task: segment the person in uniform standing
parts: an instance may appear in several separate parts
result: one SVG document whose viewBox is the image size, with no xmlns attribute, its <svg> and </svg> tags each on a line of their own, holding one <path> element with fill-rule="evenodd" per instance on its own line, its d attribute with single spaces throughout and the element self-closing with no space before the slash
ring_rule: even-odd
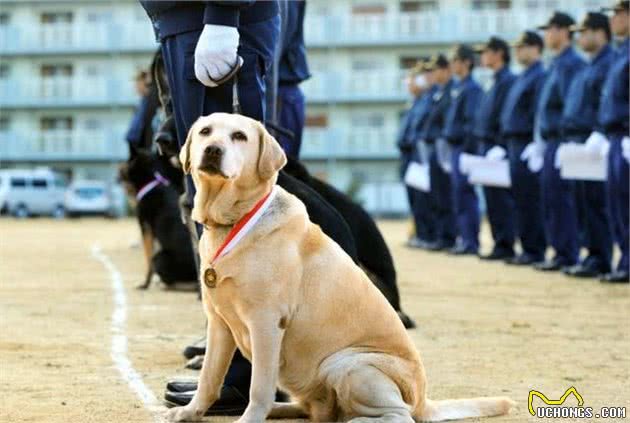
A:
<svg viewBox="0 0 630 423">
<path fill-rule="evenodd" d="M 452 55 L 451 64 L 453 72 L 457 76 L 457 81 L 451 90 L 451 101 L 446 115 L 442 137 L 435 148 L 446 150 L 445 158 L 446 162 L 445 166 L 450 173 L 452 203 L 455 211 L 458 236 L 456 245 L 449 251 L 453 255 L 477 255 L 479 246 L 479 233 L 480 217 L 478 199 L 473 186 L 468 182 L 467 177 L 460 172 L 459 165 L 460 155 L 465 152 L 473 154 L 476 150 L 476 145 L 472 131 L 474 123 L 474 117 L 483 93 L 481 87 L 472 79 L 472 73 L 475 63 L 475 55 L 473 49 L 467 45 L 460 45 L 455 47 Z"/>
<path fill-rule="evenodd" d="M 615 57 L 602 89 L 598 120 L 610 144 L 608 156 L 608 174 L 606 185 L 610 221 L 613 235 L 621 250 L 621 256 L 617 265 L 612 272 L 602 276 L 600 280 L 607 283 L 630 283 L 629 236 L 630 231 L 629 222 L 630 218 L 629 173 L 630 149 L 629 124 L 630 117 L 629 108 L 629 51 L 630 47 L 629 38 L 630 1 L 620 1 L 612 9 L 614 13 L 610 20 L 611 29 L 613 33 L 619 40 L 619 45 L 615 53 Z"/>
<path fill-rule="evenodd" d="M 504 105 L 507 94 L 514 81 L 515 77 L 509 68 L 510 60 L 510 48 L 506 41 L 497 37 L 491 37 L 488 42 L 476 50 L 481 53 L 481 62 L 483 66 L 493 71 L 492 87 L 484 94 L 478 107 L 473 130 L 473 134 L 478 144 L 478 152 L 491 160 L 501 160 L 507 157 L 506 145 L 500 130 L 500 115 Z M 486 203 L 487 215 L 494 241 L 494 245 L 490 254 L 479 257 L 486 260 L 508 260 L 514 257 L 515 228 L 514 221 L 514 202 L 511 190 L 507 188 L 484 186 L 483 190 Z"/>
<path fill-rule="evenodd" d="M 543 167 L 541 171 L 541 188 L 545 231 L 548 242 L 555 250 L 555 256 L 547 261 L 536 263 L 534 268 L 544 271 L 555 271 L 576 264 L 579 252 L 577 235 L 578 229 L 574 182 L 562 179 L 555 162 L 557 149 L 565 139 L 562 129 L 562 119 L 564 107 L 568 97 L 569 87 L 574 77 L 586 64 L 573 48 L 571 27 L 576 22 L 568 15 L 561 12 L 555 12 L 548 23 L 538 28 L 545 31 L 545 47 L 553 51 L 555 55 L 550 65 L 547 78 L 542 86 L 537 111 L 537 124 L 545 143 Z"/>
<path fill-rule="evenodd" d="M 588 65 L 577 74 L 570 85 L 562 117 L 563 133 L 566 141 L 584 144 L 595 155 L 606 156 L 602 146 L 607 144 L 601 126 L 596 119 L 600 105 L 600 97 L 604 81 L 614 58 L 613 50 L 610 44 L 611 34 L 607 16 L 601 13 L 589 12 L 580 25 L 571 28 L 579 34 L 578 43 L 583 51 L 591 57 Z M 577 277 L 595 277 L 610 272 L 612 249 L 612 242 L 606 205 L 605 182 L 577 180 L 575 184 L 577 197 L 576 202 L 583 216 L 580 226 L 583 231 L 582 246 L 588 250 L 588 255 L 577 265 L 564 269 L 564 273 Z"/>
<path fill-rule="evenodd" d="M 409 165 L 413 162 L 421 162 L 417 148 L 417 128 L 425 118 L 429 110 L 433 90 L 428 81 L 424 67 L 424 63 L 420 62 L 409 72 L 406 80 L 408 89 L 412 97 L 412 103 L 409 109 L 404 115 L 402 119 L 397 141 L 397 145 L 401 154 L 401 176 L 403 180 Z M 406 185 L 407 195 L 414 222 L 414 235 L 407 241 L 407 246 L 413 248 L 422 248 L 433 241 L 433 226 L 428 218 L 429 206 L 423 192 Z"/>
<path fill-rule="evenodd" d="M 542 160 L 530 161 L 531 149 L 541 148 L 541 141 L 535 142 L 535 115 L 540 89 L 545 79 L 545 73 L 541 58 L 544 44 L 542 38 L 535 31 L 525 31 L 514 44 L 516 60 L 524 69 L 517 77 L 508 92 L 500 117 L 500 128 L 501 136 L 507 146 L 512 186 L 512 192 L 515 204 L 515 226 L 522 250 L 521 254 L 507 260 L 507 264 L 522 265 L 529 265 L 545 260 L 546 243 L 543 225 L 540 191 L 539 172 L 542 166 Z"/>
<path fill-rule="evenodd" d="M 431 185 L 431 190 L 428 197 L 431 216 L 434 223 L 434 236 L 435 242 L 424 247 L 429 250 L 436 251 L 448 250 L 452 248 L 455 242 L 456 234 L 455 223 L 451 198 L 450 176 L 439 162 L 436 146 L 437 139 L 441 138 L 445 120 L 445 116 L 451 100 L 450 92 L 453 85 L 449 61 L 444 55 L 440 54 L 431 59 L 426 65 L 426 69 L 431 73 L 430 78 L 435 87 L 430 98 L 429 111 L 417 135 L 418 142 L 417 146 L 422 161 L 429 164 L 429 169 Z"/>
<path fill-rule="evenodd" d="M 188 131 L 198 117 L 217 112 L 232 112 L 233 106 L 232 92 L 234 80 L 225 81 L 237 66 L 239 56 L 244 60 L 238 74 L 238 94 L 242 115 L 261 121 L 265 121 L 265 73 L 272 62 L 280 31 L 279 7 L 276 1 L 149 1 L 141 0 L 142 5 L 151 19 L 157 37 L 160 42 L 171 95 L 178 141 L 181 147 L 186 139 Z M 249 389 L 251 377 L 251 365 L 237 349 L 226 376 L 220 399 L 213 404 L 209 412 L 213 414 L 242 414 L 249 401 Z M 189 176 L 186 181 L 191 203 L 194 190 L 192 180 Z"/>
</svg>

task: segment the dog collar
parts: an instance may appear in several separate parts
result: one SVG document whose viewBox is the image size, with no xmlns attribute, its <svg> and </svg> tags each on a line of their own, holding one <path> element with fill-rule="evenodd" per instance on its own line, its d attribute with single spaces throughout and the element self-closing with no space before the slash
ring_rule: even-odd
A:
<svg viewBox="0 0 630 423">
<path fill-rule="evenodd" d="M 270 192 L 268 193 L 256 203 L 252 209 L 235 224 L 229 232 L 225 240 L 215 253 L 211 262 L 212 266 L 220 258 L 224 256 L 232 250 L 246 235 L 257 223 L 271 204 L 277 193 L 277 187 L 274 185 Z"/>
<path fill-rule="evenodd" d="M 157 171 L 154 174 L 154 179 L 142 187 L 138 192 L 136 196 L 136 200 L 139 201 L 144 197 L 152 190 L 160 184 L 166 186 L 170 185 L 170 182 Z"/>
</svg>

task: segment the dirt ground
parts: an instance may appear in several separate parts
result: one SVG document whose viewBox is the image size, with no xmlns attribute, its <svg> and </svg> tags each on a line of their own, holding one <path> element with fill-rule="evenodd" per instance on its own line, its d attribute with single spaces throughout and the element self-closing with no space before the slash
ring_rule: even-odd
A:
<svg viewBox="0 0 630 423">
<path fill-rule="evenodd" d="M 92 219 L 56 221 L 41 219 L 20 221 L 3 218 L 0 222 L 0 422 L 155 422 L 155 412 L 149 411 L 117 371 L 111 352 L 113 335 L 127 335 L 129 361 L 159 401 L 168 377 L 195 373 L 183 370 L 182 347 L 201 336 L 205 322 L 195 294 L 168 292 L 155 285 L 146 293 L 133 289 L 143 278 L 144 266 L 136 221 Z M 395 256 L 404 308 L 419 325 L 411 334 L 422 355 L 428 373 L 430 397 L 437 399 L 506 394 L 518 402 L 518 409 L 509 416 L 490 420 L 498 422 L 534 421 L 527 409 L 528 391 L 535 389 L 557 400 L 570 386 L 575 386 L 584 399 L 584 404 L 597 410 L 602 406 L 630 406 L 630 286 L 605 286 L 594 280 L 577 280 L 494 263 L 483 263 L 475 258 L 454 258 L 441 254 L 409 250 L 402 247 L 409 225 L 402 221 L 384 221 L 379 223 Z M 115 306 L 110 274 L 91 252 L 98 245 L 122 276 L 128 309 L 127 323 L 123 333 L 112 332 L 112 312 Z M 235 418 L 215 418 L 210 421 L 227 422 Z M 486 229 L 484 247 L 489 247 Z M 575 405 L 574 397 L 566 402 Z"/>
</svg>

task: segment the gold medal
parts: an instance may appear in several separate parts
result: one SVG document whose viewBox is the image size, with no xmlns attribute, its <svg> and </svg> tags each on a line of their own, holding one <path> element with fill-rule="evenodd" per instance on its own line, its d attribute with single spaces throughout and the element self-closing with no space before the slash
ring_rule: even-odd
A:
<svg viewBox="0 0 630 423">
<path fill-rule="evenodd" d="M 215 288 L 216 286 L 216 277 L 217 279 L 216 271 L 211 267 L 210 267 L 205 270 L 204 275 L 204 284 L 209 288 Z"/>
</svg>

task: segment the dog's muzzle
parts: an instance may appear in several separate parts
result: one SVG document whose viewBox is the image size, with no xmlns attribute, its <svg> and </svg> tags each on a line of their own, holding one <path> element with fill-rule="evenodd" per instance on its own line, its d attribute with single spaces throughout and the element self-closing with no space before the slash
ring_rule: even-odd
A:
<svg viewBox="0 0 630 423">
<path fill-rule="evenodd" d="M 223 148 L 213 145 L 208 145 L 204 150 L 203 155 L 200 166 L 200 170 L 210 174 L 219 174 L 223 175 L 221 168 L 221 164 L 224 153 Z"/>
</svg>

